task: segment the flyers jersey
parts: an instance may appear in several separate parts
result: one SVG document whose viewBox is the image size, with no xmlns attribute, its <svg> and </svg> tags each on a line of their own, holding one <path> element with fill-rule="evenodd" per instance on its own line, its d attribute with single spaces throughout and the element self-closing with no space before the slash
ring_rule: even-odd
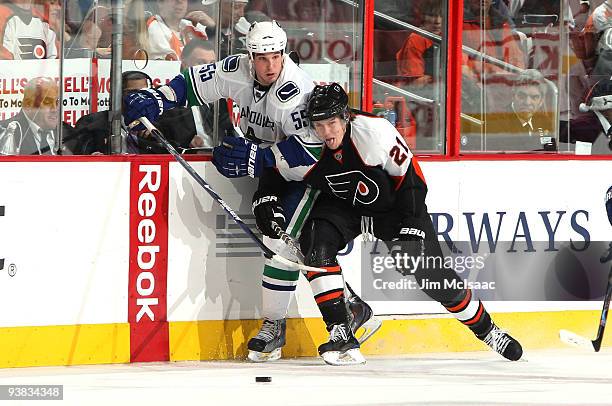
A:
<svg viewBox="0 0 612 406">
<path fill-rule="evenodd" d="M 400 211 L 407 214 L 414 215 L 424 210 L 424 202 L 427 189 L 424 178 L 416 160 L 403 139 L 392 124 L 383 118 L 361 115 L 357 115 L 348 124 L 341 146 L 335 150 L 324 148 L 319 158 L 315 159 L 310 155 L 301 151 L 291 140 L 277 145 L 281 154 L 276 156 L 277 170 L 285 180 L 303 181 L 315 188 L 346 202 L 357 209 L 361 215 L 373 216 L 392 211 Z"/>
<path fill-rule="evenodd" d="M 31 10 L 25 10 L 13 5 L 8 4 L 6 5 L 0 5 L 0 38 L 1 42 L 0 51 L 0 59 L 52 59 L 57 58 L 57 38 L 55 32 L 50 28 L 49 24 L 33 14 Z"/>
<path fill-rule="evenodd" d="M 270 87 L 263 87 L 253 79 L 248 55 L 231 55 L 216 63 L 192 67 L 183 73 L 187 83 L 187 100 L 190 105 L 199 105 L 212 102 L 222 98 L 231 98 L 240 108 L 239 128 L 246 138 L 265 148 L 292 135 L 296 136 L 298 142 L 308 148 L 321 148 L 322 144 L 311 131 L 306 118 L 306 103 L 314 85 L 312 78 L 300 68 L 285 54 L 283 58 L 283 68 L 278 79 Z"/>
</svg>

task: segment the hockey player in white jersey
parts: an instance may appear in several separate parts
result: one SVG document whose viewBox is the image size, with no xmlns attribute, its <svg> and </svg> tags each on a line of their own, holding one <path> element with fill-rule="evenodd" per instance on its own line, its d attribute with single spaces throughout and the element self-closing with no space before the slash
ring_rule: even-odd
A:
<svg viewBox="0 0 612 406">
<path fill-rule="evenodd" d="M 246 138 L 224 137 L 226 147 L 214 148 L 213 163 L 225 177 L 259 176 L 265 167 L 275 166 L 275 156 L 281 155 L 275 143 L 285 140 L 288 135 L 310 155 L 316 157 L 323 145 L 310 130 L 306 118 L 306 101 L 314 86 L 313 80 L 289 58 L 285 51 L 287 39 L 285 32 L 276 22 L 253 23 L 247 35 L 248 55 L 233 55 L 215 63 L 193 67 L 173 79 L 168 85 L 131 94 L 126 97 L 126 123 L 134 123 L 143 115 L 153 121 L 165 110 L 176 106 L 204 104 L 223 98 L 231 98 L 240 108 L 239 127 Z M 261 331 L 248 342 L 249 358 L 254 361 L 276 360 L 281 357 L 281 348 L 285 343 L 286 315 L 290 300 L 297 284 L 299 273 L 275 261 L 266 260 L 262 280 L 262 313 L 264 320 Z M 273 209 L 263 204 L 260 209 L 266 209 L 294 238 L 298 237 L 318 192 L 300 181 L 288 184 Z M 331 299 L 344 298 L 343 286 L 337 287 L 335 274 L 320 276 L 312 285 L 319 307 Z M 371 318 L 372 312 L 368 305 L 352 294 L 347 300 L 354 316 L 352 326 L 355 330 Z M 283 256 L 297 260 L 273 232 L 265 232 L 264 242 L 270 248 Z M 371 335 L 379 326 L 379 321 L 367 325 L 366 335 L 362 335 L 362 341 Z M 324 283 L 332 278 L 334 283 Z M 254 210 L 259 205 L 255 201 Z"/>
</svg>

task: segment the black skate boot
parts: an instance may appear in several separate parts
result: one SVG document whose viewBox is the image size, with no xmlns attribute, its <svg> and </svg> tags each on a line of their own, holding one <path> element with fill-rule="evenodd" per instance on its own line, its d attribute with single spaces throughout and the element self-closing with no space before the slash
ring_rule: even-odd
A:
<svg viewBox="0 0 612 406">
<path fill-rule="evenodd" d="M 491 323 L 491 328 L 486 335 L 477 337 L 485 342 L 492 350 L 500 354 L 509 360 L 516 361 L 520 359 L 523 352 L 522 347 L 519 342 L 503 330 L 502 330 L 493 323 Z"/>
<path fill-rule="evenodd" d="M 281 348 L 285 345 L 286 319 L 274 320 L 264 319 L 262 326 L 257 335 L 249 340 L 248 345 L 249 352 L 248 359 L 254 362 L 262 362 L 278 360 L 281 356 Z"/>
<path fill-rule="evenodd" d="M 328 326 L 330 334 L 329 341 L 319 346 L 318 351 L 326 363 L 332 365 L 345 365 L 364 364 L 366 361 L 360 351 L 360 344 L 351 331 L 348 323 L 339 323 Z"/>
<path fill-rule="evenodd" d="M 350 294 L 350 295 L 346 300 L 348 308 L 348 313 L 350 320 L 350 328 L 360 345 L 362 344 L 380 329 L 382 323 L 380 319 L 376 318 L 373 314 L 371 307 L 358 296 L 347 282 L 346 286 Z M 359 334 L 357 333 L 360 328 L 364 329 L 363 333 Z"/>
</svg>

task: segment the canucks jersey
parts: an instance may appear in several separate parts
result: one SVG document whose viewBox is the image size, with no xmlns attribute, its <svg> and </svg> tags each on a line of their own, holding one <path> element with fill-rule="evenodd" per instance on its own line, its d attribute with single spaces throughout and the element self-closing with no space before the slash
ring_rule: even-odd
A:
<svg viewBox="0 0 612 406">
<path fill-rule="evenodd" d="M 248 55 L 232 55 L 215 63 L 193 67 L 183 73 L 187 83 L 187 100 L 190 105 L 208 103 L 223 98 L 231 98 L 240 108 L 239 128 L 248 140 L 258 143 L 262 147 L 269 146 L 283 140 L 292 135 L 306 148 L 321 148 L 322 144 L 310 130 L 306 117 L 306 103 L 314 85 L 312 78 L 300 68 L 285 54 L 283 58 L 283 68 L 277 80 L 270 87 L 263 87 L 253 80 Z"/>
<path fill-rule="evenodd" d="M 324 148 L 318 159 L 298 146 L 292 139 L 278 144 L 277 171 L 285 180 L 302 181 L 326 193 L 334 196 L 357 208 L 362 215 L 373 216 L 394 210 L 414 216 L 422 213 L 425 208 L 426 183 L 417 161 L 401 136 L 392 124 L 383 118 L 360 115 L 356 115 L 348 124 L 340 147 L 334 150 Z"/>
</svg>

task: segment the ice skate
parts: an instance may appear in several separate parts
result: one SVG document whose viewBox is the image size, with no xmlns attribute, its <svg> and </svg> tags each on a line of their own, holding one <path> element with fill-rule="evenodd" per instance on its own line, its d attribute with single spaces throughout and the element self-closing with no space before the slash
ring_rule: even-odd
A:
<svg viewBox="0 0 612 406">
<path fill-rule="evenodd" d="M 274 320 L 264 319 L 262 326 L 257 335 L 249 340 L 248 345 L 249 354 L 248 355 L 248 359 L 254 362 L 259 362 L 274 361 L 281 358 L 281 348 L 285 345 L 286 319 Z"/>
<path fill-rule="evenodd" d="M 362 344 L 366 341 L 379 330 L 382 324 L 381 320 L 374 316 L 371 307 L 358 296 L 347 283 L 346 285 L 351 295 L 347 299 L 347 303 L 349 311 L 350 323 L 351 330 L 360 344 Z M 364 330 L 360 330 L 361 327 Z"/>
<path fill-rule="evenodd" d="M 478 337 L 483 341 L 494 351 L 500 354 L 509 360 L 514 361 L 519 360 L 521 357 L 523 352 L 522 347 L 519 342 L 507 333 L 506 331 L 502 330 L 493 323 L 492 324 L 492 329 L 483 337 Z"/>
<path fill-rule="evenodd" d="M 354 336 L 351 331 L 348 323 L 332 324 L 328 329 L 330 333 L 329 341 L 319 346 L 318 351 L 326 363 L 332 365 L 347 365 L 364 364 L 366 361 L 360 351 L 360 346 L 358 341 Z"/>
</svg>

